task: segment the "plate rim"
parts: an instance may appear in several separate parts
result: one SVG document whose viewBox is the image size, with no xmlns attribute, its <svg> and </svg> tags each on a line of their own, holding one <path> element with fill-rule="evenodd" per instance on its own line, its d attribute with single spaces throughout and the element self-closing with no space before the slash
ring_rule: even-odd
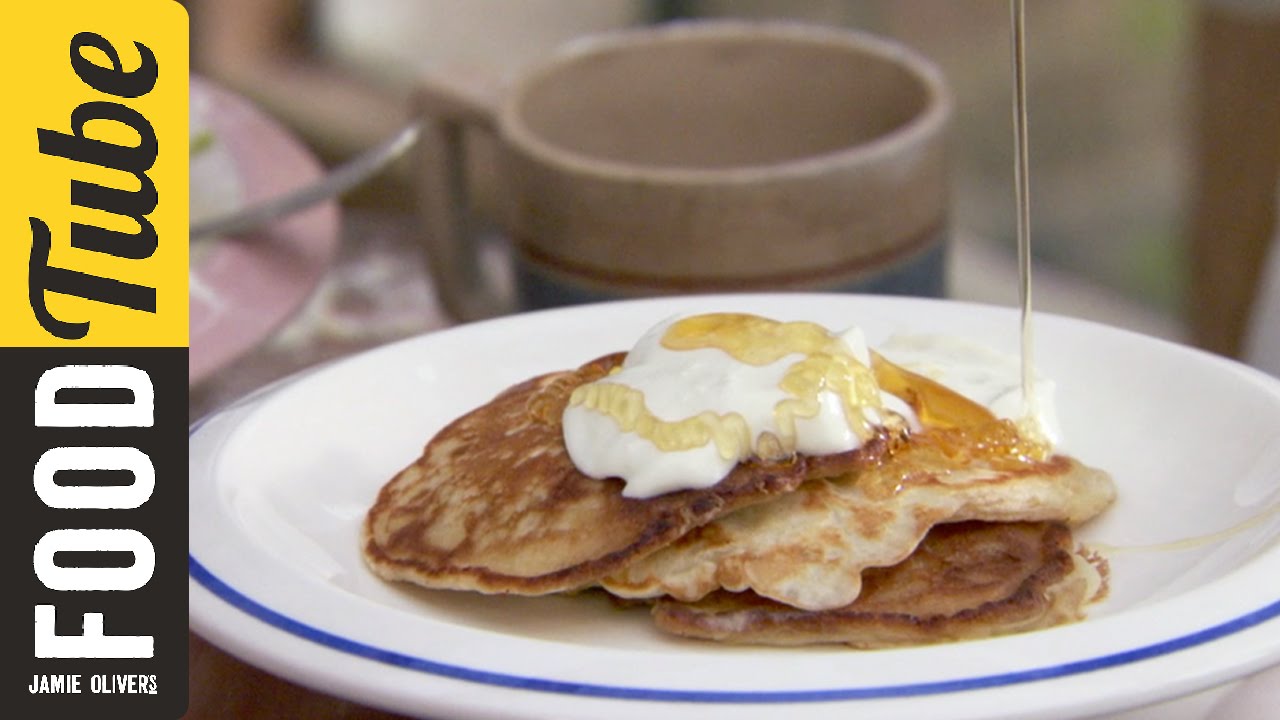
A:
<svg viewBox="0 0 1280 720">
<path fill-rule="evenodd" d="M 1236 634 L 1280 617 L 1280 598 L 1249 612 L 1196 631 L 1143 646 L 1075 661 L 989 675 L 977 675 L 949 680 L 844 688 L 789 690 L 699 690 L 634 687 L 550 679 L 477 669 L 376 647 L 313 626 L 272 609 L 240 592 L 204 567 L 194 555 L 189 555 L 189 577 L 213 596 L 264 623 L 302 639 L 354 657 L 454 680 L 464 680 L 498 687 L 618 700 L 771 704 L 910 698 L 1002 687 L 1037 680 L 1048 680 L 1082 674 L 1157 658 Z"/>
</svg>

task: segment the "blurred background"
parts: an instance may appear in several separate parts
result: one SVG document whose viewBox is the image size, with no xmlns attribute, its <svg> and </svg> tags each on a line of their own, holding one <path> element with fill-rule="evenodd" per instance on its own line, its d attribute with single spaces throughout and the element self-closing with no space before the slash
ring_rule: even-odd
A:
<svg viewBox="0 0 1280 720">
<path fill-rule="evenodd" d="M 1280 161 L 1280 2 L 1271 0 L 1029 0 L 1027 16 L 1033 247 L 1045 284 L 1043 309 L 1092 317 L 1238 356 L 1276 220 L 1276 168 Z M 192 20 L 193 70 L 251 98 L 292 129 L 326 164 L 339 161 L 389 135 L 407 119 L 406 100 L 419 73 L 433 71 L 502 79 L 574 36 L 611 28 L 691 17 L 788 18 L 862 29 L 899 39 L 939 64 L 954 91 L 954 231 L 962 255 L 954 259 L 953 295 L 992 302 L 1016 300 L 1016 288 L 1005 280 L 1014 252 L 1008 0 L 355 0 L 187 0 Z M 398 166 L 343 199 L 348 220 L 407 210 L 406 169 Z"/>
<path fill-rule="evenodd" d="M 1036 309 L 1093 319 L 1248 360 L 1280 376 L 1280 240 L 1276 228 L 1280 158 L 1280 0 L 1027 0 L 1027 39 L 1032 219 Z M 186 0 L 192 20 L 192 70 L 249 100 L 280 123 L 329 167 L 387 138 L 409 121 L 408 98 L 423 73 L 501 82 L 566 40 L 602 30 L 697 17 L 782 18 L 856 28 L 898 39 L 936 62 L 955 95 L 950 295 L 962 299 L 1013 305 L 1017 302 L 1008 0 Z M 448 322 L 430 294 L 413 212 L 410 169 L 403 160 L 342 198 L 337 260 L 297 313 L 213 376 L 192 380 L 190 414 L 194 419 L 292 371 L 357 350 L 439 327 Z M 192 718 L 270 717 L 274 700 L 298 717 L 388 718 L 309 692 L 245 665 L 192 636 Z M 192 337 L 193 356 L 205 338 Z M 484 187 L 472 193 L 484 205 Z"/>
</svg>

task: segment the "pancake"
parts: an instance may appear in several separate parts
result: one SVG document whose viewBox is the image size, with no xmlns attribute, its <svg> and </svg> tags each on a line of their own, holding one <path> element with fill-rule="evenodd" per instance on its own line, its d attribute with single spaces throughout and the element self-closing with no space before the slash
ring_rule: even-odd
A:
<svg viewBox="0 0 1280 720">
<path fill-rule="evenodd" d="M 663 598 L 656 602 L 651 613 L 660 629 L 682 636 L 743 644 L 792 645 L 839 643 L 866 649 L 968 640 L 1045 628 L 1082 619 L 1085 605 L 1105 591 L 1106 565 L 1073 549 L 1072 531 L 1061 523 L 991 523 L 969 522 L 935 526 L 915 552 L 897 566 L 867 570 L 859 599 L 846 606 L 820 611 L 805 611 L 746 592 L 717 591 L 693 604 Z"/>
<path fill-rule="evenodd" d="M 363 525 L 362 550 L 367 564 L 379 577 L 437 588 L 534 595 L 576 590 L 587 586 L 726 513 L 791 492 L 807 479 L 834 476 L 875 461 L 891 446 L 892 436 L 887 430 L 852 452 L 816 457 L 797 456 L 779 461 L 741 462 L 727 477 L 709 488 L 674 492 L 645 499 L 624 498 L 621 479 L 593 479 L 579 472 L 566 453 L 560 419 L 573 388 L 604 376 L 622 361 L 623 353 L 601 357 L 575 370 L 551 373 L 522 382 L 449 424 L 428 442 L 421 457 L 396 475 L 381 490 Z"/>
<path fill-rule="evenodd" d="M 602 586 L 611 593 L 626 598 L 670 597 L 690 603 L 718 590 L 747 591 L 801 609 L 818 611 L 847 606 L 859 597 L 866 569 L 894 565 L 906 559 L 935 524 L 963 521 L 1061 521 L 1075 526 L 1099 514 L 1112 503 L 1116 491 L 1109 475 L 1062 454 L 1040 460 L 1026 455 L 1017 429 L 1008 421 L 993 421 L 984 425 L 959 429 L 932 429 L 916 434 L 885 459 L 837 478 L 809 481 L 794 492 L 729 514 L 693 531 L 672 544 L 603 578 Z"/>
</svg>

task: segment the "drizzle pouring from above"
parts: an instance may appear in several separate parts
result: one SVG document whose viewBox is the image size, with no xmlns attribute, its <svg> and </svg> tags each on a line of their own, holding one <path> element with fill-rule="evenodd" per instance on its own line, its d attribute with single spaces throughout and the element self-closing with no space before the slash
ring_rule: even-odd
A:
<svg viewBox="0 0 1280 720">
<path fill-rule="evenodd" d="M 1043 438 L 1046 430 L 1039 423 L 1040 410 L 1036 392 L 1033 347 L 1030 232 L 1030 210 L 1028 168 L 1028 140 L 1025 71 L 1025 11 L 1024 0 L 1011 0 L 1011 24 L 1013 121 L 1015 145 L 1015 197 L 1017 240 L 1019 267 L 1019 292 L 1021 316 L 1021 338 L 1022 386 L 1024 409 L 1021 427 L 1030 437 Z"/>
</svg>

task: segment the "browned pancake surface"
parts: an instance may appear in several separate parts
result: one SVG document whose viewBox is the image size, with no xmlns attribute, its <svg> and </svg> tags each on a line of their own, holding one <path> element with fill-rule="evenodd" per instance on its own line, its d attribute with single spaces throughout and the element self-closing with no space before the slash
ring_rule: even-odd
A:
<svg viewBox="0 0 1280 720">
<path fill-rule="evenodd" d="M 663 599 L 654 605 L 654 619 L 660 628 L 678 635 L 729 642 L 780 645 L 843 643 L 864 649 L 980 638 L 1052 626 L 1082 618 L 1083 606 L 1101 591 L 1100 569 L 1074 551 L 1071 530 L 1059 523 L 997 523 L 965 522 L 935 526 L 913 554 L 896 566 L 866 570 L 859 599 L 842 608 L 809 612 L 751 594 L 718 591 L 693 604 Z"/>
<path fill-rule="evenodd" d="M 916 434 L 879 462 L 841 477 L 807 482 L 795 491 L 724 516 L 689 533 L 672 544 L 605 577 L 601 584 L 612 593 L 631 598 L 668 596 L 691 603 L 718 589 L 751 592 L 798 608 L 817 611 L 847 606 L 859 596 L 864 570 L 894 565 L 907 558 L 935 524 L 964 521 L 1062 521 L 1074 526 L 1097 515 L 1113 502 L 1116 489 L 1109 475 L 1061 455 L 1039 460 L 1016 453 L 1019 437 L 1011 424 L 996 422 L 983 433 L 934 430 Z M 985 448 L 977 457 L 972 448 Z"/>
<path fill-rule="evenodd" d="M 619 479 L 597 480 L 581 474 L 569 458 L 563 442 L 560 418 L 573 388 L 606 375 L 624 356 L 619 353 L 600 358 L 573 371 L 550 373 L 513 386 L 488 403 L 455 420 L 428 442 L 423 455 L 384 486 L 366 517 L 362 547 L 367 564 L 380 576 L 437 588 L 464 589 L 492 593 L 541 594 L 582 588 L 727 512 L 794 490 L 807 477 L 835 475 L 876 457 L 890 442 L 877 437 L 855 452 L 815 459 L 799 457 L 783 462 L 745 462 L 711 488 L 676 492 L 645 499 L 624 498 Z"/>
</svg>

